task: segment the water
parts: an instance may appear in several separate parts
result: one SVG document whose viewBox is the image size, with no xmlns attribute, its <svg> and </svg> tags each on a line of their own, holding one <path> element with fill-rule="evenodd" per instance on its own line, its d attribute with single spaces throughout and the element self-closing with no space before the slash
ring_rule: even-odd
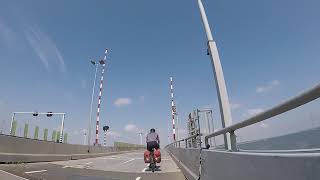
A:
<svg viewBox="0 0 320 180">
<path fill-rule="evenodd" d="M 310 129 L 299 132 L 281 136 L 250 142 L 242 143 L 238 144 L 239 149 L 248 150 L 286 150 L 305 149 L 320 148 L 320 127 Z"/>
</svg>

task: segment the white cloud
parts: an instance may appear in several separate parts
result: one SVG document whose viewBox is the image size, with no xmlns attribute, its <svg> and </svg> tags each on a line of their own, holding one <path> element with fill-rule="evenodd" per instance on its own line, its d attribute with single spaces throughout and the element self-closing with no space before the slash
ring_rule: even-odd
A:
<svg viewBox="0 0 320 180">
<path fill-rule="evenodd" d="M 260 86 L 256 87 L 256 92 L 259 93 L 265 93 L 269 92 L 275 88 L 275 87 L 280 85 L 280 81 L 276 80 L 272 80 L 274 81 L 269 82 L 265 85 L 264 86 Z"/>
<path fill-rule="evenodd" d="M 26 37 L 26 38 L 32 48 L 43 64 L 48 71 L 49 69 L 49 64 L 54 63 L 52 64 L 58 65 L 59 68 L 61 72 L 65 72 L 66 69 L 64 60 L 61 53 L 60 52 L 56 46 L 56 44 L 50 39 L 48 35 L 43 32 L 38 28 L 29 26 L 25 31 Z"/>
<path fill-rule="evenodd" d="M 276 80 L 272 80 L 274 81 L 271 81 L 271 85 L 275 85 L 273 86 L 277 85 L 280 85 L 280 81 Z"/>
<path fill-rule="evenodd" d="M 264 111 L 262 108 L 255 108 L 253 109 L 248 109 L 247 112 L 248 117 L 249 116 L 253 116 L 258 114 Z"/>
<path fill-rule="evenodd" d="M 71 135 L 85 135 L 87 131 L 86 129 L 79 129 L 77 130 L 73 130 L 71 131 Z M 67 132 L 66 128 L 65 131 L 66 132 Z"/>
<path fill-rule="evenodd" d="M 138 128 L 135 124 L 127 124 L 124 128 L 125 131 L 131 133 L 138 133 L 143 131 L 143 130 Z"/>
<path fill-rule="evenodd" d="M 241 107 L 241 104 L 235 103 L 230 103 L 230 104 L 231 109 L 235 109 L 233 110 L 238 109 Z"/>
<path fill-rule="evenodd" d="M 209 110 L 214 109 L 213 106 L 214 105 L 205 105 L 200 108 L 202 110 Z"/>
<path fill-rule="evenodd" d="M 132 102 L 130 98 L 119 98 L 115 100 L 114 105 L 118 107 L 125 106 L 131 104 L 131 102 Z"/>
<path fill-rule="evenodd" d="M 121 134 L 115 131 L 110 131 L 112 130 L 108 131 L 107 132 L 107 136 L 114 137 L 112 138 L 117 138 L 121 137 Z"/>
</svg>

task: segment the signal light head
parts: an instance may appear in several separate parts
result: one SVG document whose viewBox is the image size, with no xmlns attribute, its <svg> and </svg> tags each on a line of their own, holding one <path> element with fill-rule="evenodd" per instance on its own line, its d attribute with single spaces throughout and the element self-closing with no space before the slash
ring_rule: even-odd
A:
<svg viewBox="0 0 320 180">
<path fill-rule="evenodd" d="M 108 131 L 109 130 L 109 126 L 103 126 L 103 131 Z"/>
<path fill-rule="evenodd" d="M 53 113 L 52 115 L 52 112 L 48 112 L 47 115 L 47 117 L 52 117 Z"/>
</svg>

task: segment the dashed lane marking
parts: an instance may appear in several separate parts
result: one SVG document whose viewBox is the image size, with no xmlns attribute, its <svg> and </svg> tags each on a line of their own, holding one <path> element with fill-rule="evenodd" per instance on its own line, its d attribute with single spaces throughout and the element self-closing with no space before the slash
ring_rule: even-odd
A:
<svg viewBox="0 0 320 180">
<path fill-rule="evenodd" d="M 149 168 L 150 164 L 151 163 L 147 164 L 147 166 L 141 171 L 144 172 Z"/>
<path fill-rule="evenodd" d="M 24 172 L 27 174 L 38 173 L 42 172 L 46 172 L 48 170 L 37 170 L 39 171 L 34 171 Z"/>
<path fill-rule="evenodd" d="M 9 177 L 12 176 L 10 177 L 15 177 L 16 179 L 17 180 L 30 180 L 16 175 L 15 175 L 2 170 L 0 170 L 0 176 L 2 177 L 8 175 Z"/>
<path fill-rule="evenodd" d="M 133 158 L 131 159 L 126 161 L 120 164 L 125 164 L 130 162 L 136 159 Z"/>
<path fill-rule="evenodd" d="M 92 162 L 89 162 L 82 164 L 70 165 L 66 165 L 61 168 L 88 168 L 90 164 L 94 163 Z"/>
</svg>

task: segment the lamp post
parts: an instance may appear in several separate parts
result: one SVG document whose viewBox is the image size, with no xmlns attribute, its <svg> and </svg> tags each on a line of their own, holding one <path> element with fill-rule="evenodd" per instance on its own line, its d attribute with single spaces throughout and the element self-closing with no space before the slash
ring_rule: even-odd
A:
<svg viewBox="0 0 320 180">
<path fill-rule="evenodd" d="M 83 134 L 84 136 L 84 140 L 83 145 L 86 145 L 87 141 L 87 132 L 84 128 Z"/>
<path fill-rule="evenodd" d="M 210 56 L 212 64 L 213 71 L 215 76 L 215 81 L 218 97 L 219 102 L 220 112 L 222 122 L 222 126 L 224 129 L 224 127 L 232 125 L 232 120 L 230 106 L 224 77 L 219 55 L 216 44 L 213 38 L 211 31 L 205 11 L 201 0 L 198 0 L 198 4 L 203 23 L 206 33 L 208 41 L 208 53 Z M 233 139 L 234 133 L 226 133 L 224 136 L 225 148 L 229 150 L 231 150 L 231 135 Z"/>
<path fill-rule="evenodd" d="M 88 140 L 88 146 L 90 146 L 91 136 L 91 128 L 92 118 L 93 104 L 94 94 L 96 79 L 97 75 L 98 63 L 94 61 L 90 61 L 92 65 L 96 66 L 95 67 L 94 82 L 93 81 L 92 93 L 91 98 L 90 113 L 88 127 L 88 137 L 87 142 Z"/>
<path fill-rule="evenodd" d="M 214 132 L 214 126 L 212 114 L 212 110 L 207 111 L 205 112 L 206 116 L 207 124 L 208 134 L 210 134 Z M 214 144 L 216 147 L 216 140 L 214 136 L 213 140 L 214 138 Z M 210 125 L 209 115 L 211 119 L 211 124 L 211 125 Z M 212 145 L 212 142 L 210 138 L 210 145 Z M 211 130 L 211 126 L 212 125 L 212 128 Z"/>
<path fill-rule="evenodd" d="M 142 134 L 144 133 L 140 132 L 139 131 L 140 139 L 140 145 L 142 145 Z"/>
<path fill-rule="evenodd" d="M 13 112 L 10 125 L 10 135 L 12 135 L 12 132 L 13 124 L 15 116 L 15 112 Z"/>
</svg>

